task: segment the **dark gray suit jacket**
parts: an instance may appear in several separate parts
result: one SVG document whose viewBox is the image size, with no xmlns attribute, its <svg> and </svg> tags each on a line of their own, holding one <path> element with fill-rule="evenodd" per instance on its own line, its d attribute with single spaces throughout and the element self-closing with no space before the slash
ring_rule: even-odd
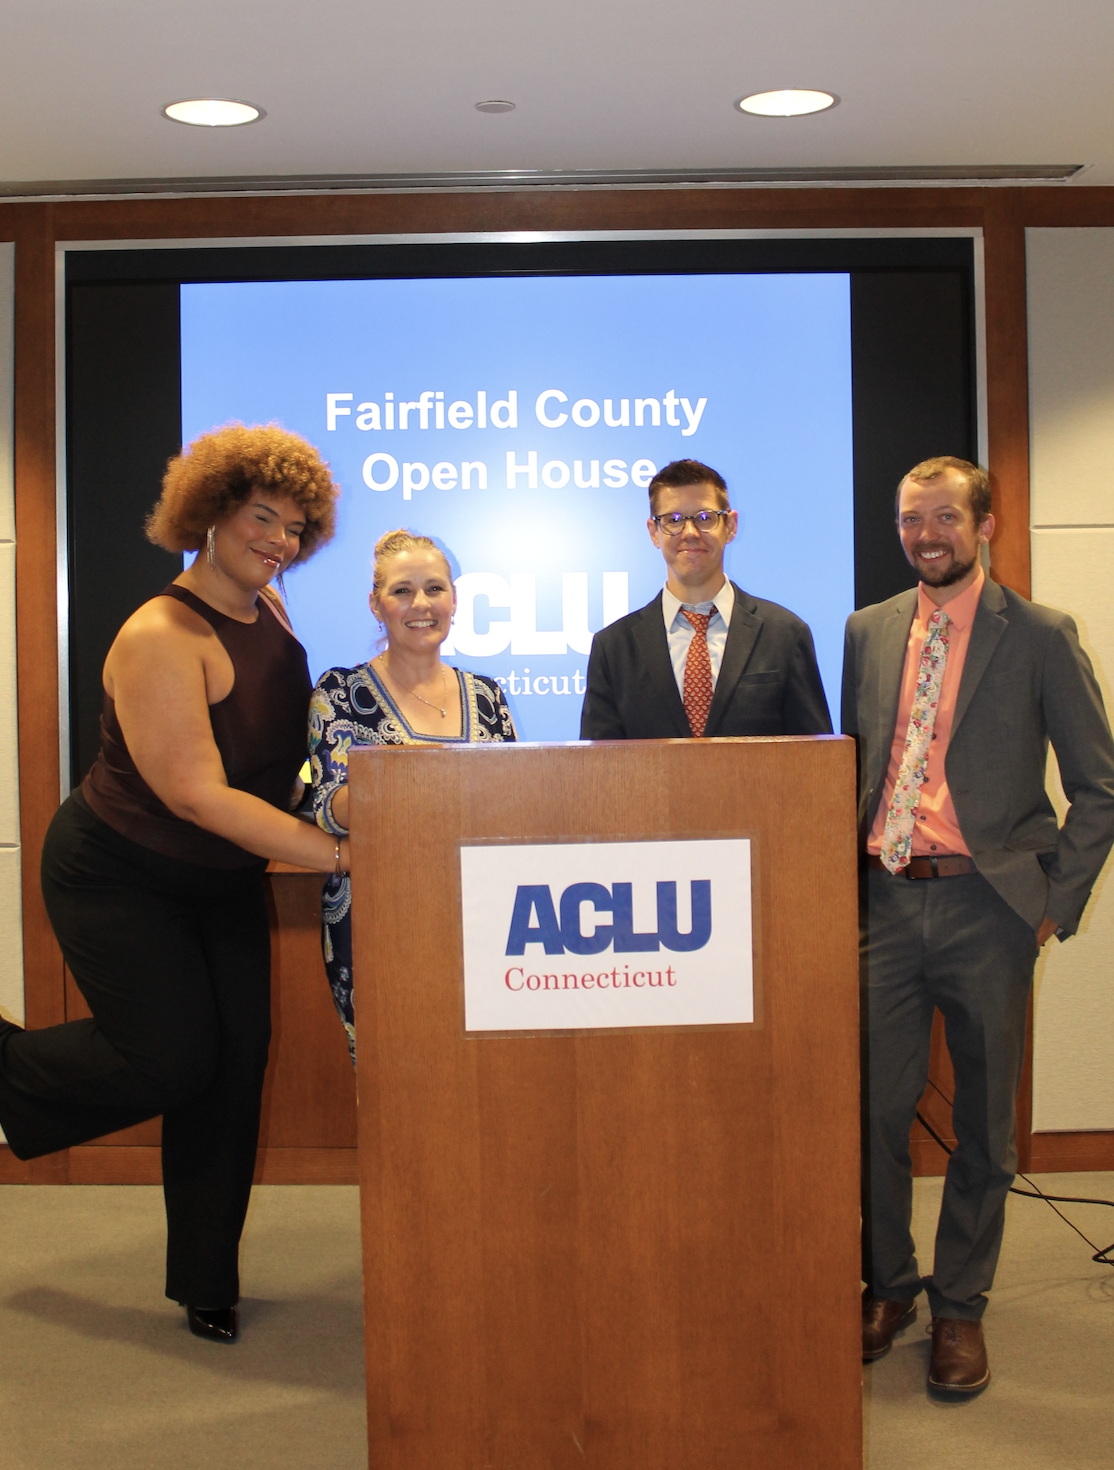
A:
<svg viewBox="0 0 1114 1470">
<path fill-rule="evenodd" d="M 830 716 L 808 625 L 778 604 L 753 598 L 732 582 L 736 599 L 705 733 L 709 737 L 831 734 Z M 691 732 L 671 665 L 660 592 L 650 604 L 601 630 L 593 638 L 581 724 L 581 739 L 619 739 L 690 738 Z"/>
<path fill-rule="evenodd" d="M 1114 743 L 1092 667 L 1070 615 L 1029 602 L 987 578 L 979 603 L 964 665 L 945 766 L 948 787 L 962 834 L 978 869 L 1015 911 L 1036 930 L 1046 914 L 1069 933 L 1075 933 L 1091 890 L 1114 840 Z M 859 830 L 864 844 L 881 800 L 894 736 L 906 648 L 919 596 L 915 588 L 885 602 L 856 611 L 847 622 L 843 684 L 842 729 L 859 740 Z M 1062 830 L 1045 788 L 1047 748 L 1051 740 L 1070 808 Z"/>
</svg>

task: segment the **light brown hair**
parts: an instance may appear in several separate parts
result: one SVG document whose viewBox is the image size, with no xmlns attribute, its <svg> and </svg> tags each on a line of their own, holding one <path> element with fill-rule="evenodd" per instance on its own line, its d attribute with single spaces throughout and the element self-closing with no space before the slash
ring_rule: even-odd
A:
<svg viewBox="0 0 1114 1470">
<path fill-rule="evenodd" d="M 969 496 L 969 502 L 976 526 L 981 526 L 992 513 L 991 491 L 987 474 L 979 467 L 965 460 L 951 456 L 938 456 L 921 462 L 903 476 L 897 488 L 895 500 L 895 513 L 900 515 L 900 503 L 901 487 L 905 480 L 923 482 L 933 479 L 949 470 L 957 472 L 964 478 Z"/>
<path fill-rule="evenodd" d="M 399 555 L 419 549 L 434 552 L 444 560 L 450 586 L 452 582 L 451 570 L 445 552 L 430 537 L 400 528 L 385 533 L 376 542 L 373 555 L 373 593 L 379 593 L 382 589 L 385 578 L 384 563 Z"/>
<path fill-rule="evenodd" d="M 233 423 L 198 437 L 168 464 L 160 498 L 146 521 L 147 539 L 171 552 L 199 551 L 204 544 L 208 526 L 223 522 L 256 492 L 292 498 L 304 512 L 305 526 L 294 564 L 303 563 L 331 538 L 335 529 L 335 504 L 340 492 L 319 452 L 303 438 L 274 424 L 249 426 Z"/>
</svg>

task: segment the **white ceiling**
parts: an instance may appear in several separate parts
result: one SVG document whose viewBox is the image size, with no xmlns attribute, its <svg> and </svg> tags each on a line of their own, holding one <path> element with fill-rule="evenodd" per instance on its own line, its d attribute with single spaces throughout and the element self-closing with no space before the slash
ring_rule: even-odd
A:
<svg viewBox="0 0 1114 1470">
<path fill-rule="evenodd" d="M 1083 163 L 1092 166 L 1077 184 L 1114 184 L 1114 2 L 1105 0 L 636 0 L 331 0 L 0 0 L 0 182 L 131 178 L 477 170 Z M 195 95 L 229 96 L 264 106 L 267 119 L 240 129 L 203 130 L 170 123 L 159 115 L 165 102 Z M 838 93 L 842 103 L 827 113 L 797 119 L 745 118 L 731 104 L 747 92 L 787 86 L 817 87 Z M 493 116 L 474 111 L 475 101 L 495 97 L 516 101 L 516 112 Z"/>
</svg>

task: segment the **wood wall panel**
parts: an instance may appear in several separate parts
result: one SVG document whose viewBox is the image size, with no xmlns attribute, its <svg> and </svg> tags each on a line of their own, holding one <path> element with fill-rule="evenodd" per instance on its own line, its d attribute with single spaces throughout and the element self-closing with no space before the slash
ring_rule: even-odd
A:
<svg viewBox="0 0 1114 1470">
<path fill-rule="evenodd" d="M 937 1010 L 934 1015 L 930 1049 L 929 1083 L 918 1105 L 918 1112 L 948 1148 L 942 1148 L 918 1119 L 912 1126 L 910 1144 L 914 1176 L 919 1177 L 945 1175 L 948 1161 L 948 1151 L 956 1147 L 951 1101 L 955 1092 L 954 1073 L 946 1042 L 943 1015 Z M 1025 1056 L 1017 1103 L 1017 1130 L 1018 1168 L 1023 1171 L 1038 1167 L 1032 1160 L 1032 1131 L 1033 999 L 1030 995 Z"/>
<path fill-rule="evenodd" d="M 0 238 L 16 240 L 16 419 L 17 593 L 26 985 L 29 1024 L 53 1024 L 68 1014 L 62 962 L 43 909 L 37 878 L 41 844 L 58 792 L 54 522 L 54 246 L 56 240 L 182 239 L 487 231 L 689 229 L 828 229 L 982 227 L 985 233 L 989 454 L 1000 528 L 992 552 L 994 572 L 1019 591 L 1028 592 L 1028 476 L 1024 266 L 1024 225 L 1114 225 L 1114 189 L 1065 188 L 817 189 L 527 189 L 466 192 L 0 203 Z M 275 1024 L 280 1038 L 268 1100 L 267 1124 L 289 1149 L 322 1148 L 324 1158 L 351 1125 L 352 1084 L 322 1016 L 284 985 Z M 279 945 L 293 969 L 309 965 L 309 926 L 292 889 L 279 926 Z M 34 1175 L 58 1179 L 67 1172 L 63 1155 L 28 1166 Z M 292 1033 L 308 1025 L 304 1047 L 287 1046 Z"/>
<path fill-rule="evenodd" d="M 984 223 L 986 339 L 987 361 L 995 365 L 987 380 L 988 461 L 998 525 L 991 546 L 991 563 L 995 578 L 1028 599 L 1031 588 L 1029 523 L 1029 454 L 1025 248 L 1023 211 L 1020 188 L 988 191 Z"/>
<path fill-rule="evenodd" d="M 6 1146 L 0 1144 L 0 1184 L 111 1184 L 162 1185 L 160 1150 L 157 1146 L 114 1146 L 103 1143 L 77 1147 L 27 1164 L 17 1160 Z M 325 1184 L 355 1185 L 359 1182 L 355 1148 L 305 1147 L 260 1147 L 253 1181 L 258 1184 L 290 1185 Z"/>
<path fill-rule="evenodd" d="M 0 1184 L 43 1183 L 162 1183 L 156 1146 L 113 1149 L 88 1146 L 27 1163 L 17 1160 L 6 1146 L 0 1145 Z M 345 1148 L 265 1148 L 261 1149 L 255 1177 L 259 1183 L 292 1184 L 326 1183 L 353 1184 L 358 1182 L 356 1150 Z M 1021 1166 L 1031 1173 L 1114 1171 L 1114 1130 L 1073 1132 L 1036 1132 L 1031 1135 L 1030 1164 Z M 943 1175 L 947 1157 L 918 1124 L 910 1143 L 916 1177 Z M 929 1119 L 948 1143 L 955 1143 L 947 1112 L 943 1119 Z"/>
<path fill-rule="evenodd" d="M 518 190 L 235 198 L 78 201 L 53 205 L 57 240 L 88 240 L 327 235 L 525 230 L 706 229 L 922 228 L 928 226 L 980 226 L 987 196 L 1008 191 L 968 189 L 743 189 L 635 190 L 530 188 Z M 0 205 L 0 229 L 5 209 L 20 210 L 24 205 Z"/>
<path fill-rule="evenodd" d="M 1114 1172 L 1114 1130 L 1074 1132 L 1038 1132 L 1032 1134 L 1031 1171 L 1035 1173 L 1046 1172 L 1102 1171 Z"/>
<path fill-rule="evenodd" d="M 263 1103 L 257 1183 L 356 1183 L 356 1087 L 345 1035 L 332 1004 L 320 948 L 320 875 L 299 872 L 269 877 L 272 951 L 272 1039 Z M 30 1176 L 38 1161 L 23 1165 L 6 1148 L 0 1149 L 0 1182 L 160 1183 L 161 1119 L 153 1119 L 51 1157 L 41 1165 L 52 1177 L 34 1181 Z M 65 1020 L 89 1017 L 89 1010 L 68 969 L 65 973 Z"/>
<path fill-rule="evenodd" d="M 261 1125 L 261 1145 L 271 1150 L 356 1150 L 356 1084 L 344 1031 L 333 1006 L 321 952 L 320 911 L 321 875 L 289 875 L 270 877 L 272 925 L 272 1038 Z"/>
<path fill-rule="evenodd" d="M 16 499 L 16 595 L 20 770 L 20 820 L 23 867 L 24 956 L 27 1024 L 34 1027 L 56 1024 L 65 1018 L 61 957 L 46 915 L 38 879 L 42 842 L 59 800 L 57 603 L 56 596 L 54 355 L 55 327 L 54 241 L 50 206 L 28 206 L 16 229 L 14 450 Z"/>
<path fill-rule="evenodd" d="M 1028 1159 L 1019 1158 L 1019 1170 L 1025 1173 L 1085 1172 L 1092 1171 L 1114 1172 L 1114 1130 L 1095 1130 L 1074 1132 L 1031 1132 L 1028 1136 Z M 916 1177 L 943 1176 L 946 1167 L 947 1156 L 917 1123 L 910 1142 Z M 940 1118 L 930 1118 L 934 1128 L 953 1147 L 955 1142 L 950 1122 L 950 1109 L 941 1109 L 944 1115 L 942 1128 Z"/>
<path fill-rule="evenodd" d="M 18 716 L 23 932 L 26 1024 L 37 1027 L 59 1023 L 65 1016 L 61 956 L 47 918 L 38 879 L 42 843 L 56 804 L 59 790 L 55 546 L 54 289 L 54 245 L 50 205 L 30 205 L 13 218 L 11 236 L 15 242 L 15 333 L 14 438 Z M 34 1183 L 59 1182 L 65 1162 L 54 1155 L 27 1165 Z"/>
<path fill-rule="evenodd" d="M 0 1184 L 54 1184 L 61 1185 L 69 1183 L 69 1160 L 67 1151 L 58 1152 L 27 1162 L 17 1160 L 6 1145 L 0 1145 Z"/>
</svg>

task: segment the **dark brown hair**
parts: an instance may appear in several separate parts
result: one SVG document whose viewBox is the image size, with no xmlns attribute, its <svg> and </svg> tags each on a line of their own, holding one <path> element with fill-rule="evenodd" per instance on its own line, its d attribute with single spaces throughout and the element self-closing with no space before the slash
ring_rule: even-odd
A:
<svg viewBox="0 0 1114 1470">
<path fill-rule="evenodd" d="M 229 518 L 255 491 L 293 499 L 305 513 L 305 527 L 295 564 L 304 562 L 333 537 L 335 526 L 335 502 L 340 492 L 319 452 L 303 438 L 274 424 L 250 426 L 234 423 L 200 436 L 168 464 L 160 498 L 146 521 L 147 539 L 171 552 L 198 551 L 203 546 L 208 527 Z"/>
<path fill-rule="evenodd" d="M 969 496 L 969 502 L 976 526 L 981 526 L 992 513 L 991 491 L 987 474 L 979 467 L 965 460 L 951 456 L 938 456 L 921 462 L 903 476 L 897 488 L 895 500 L 895 513 L 899 515 L 901 487 L 905 480 L 924 482 L 935 478 L 950 469 L 964 477 Z"/>
<path fill-rule="evenodd" d="M 681 459 L 669 463 L 655 474 L 648 487 L 651 514 L 656 513 L 655 495 L 657 490 L 663 488 L 681 488 L 709 483 L 715 490 L 719 509 L 725 510 L 730 508 L 727 486 L 723 478 L 713 468 L 693 459 Z"/>
</svg>

